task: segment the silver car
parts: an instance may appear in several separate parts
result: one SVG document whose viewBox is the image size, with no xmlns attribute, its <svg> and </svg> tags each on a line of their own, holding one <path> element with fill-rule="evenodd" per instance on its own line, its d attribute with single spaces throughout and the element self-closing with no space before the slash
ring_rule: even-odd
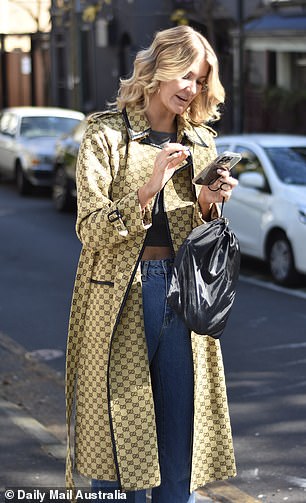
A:
<svg viewBox="0 0 306 503">
<path fill-rule="evenodd" d="M 15 180 L 20 194 L 28 194 L 34 186 L 44 186 L 51 187 L 53 179 L 55 148 L 56 141 L 62 134 L 67 133 L 78 123 L 83 120 L 84 116 L 81 112 L 66 109 L 46 107 L 15 107 L 2 110 L 0 117 L 0 175 L 6 178 Z"/>
</svg>

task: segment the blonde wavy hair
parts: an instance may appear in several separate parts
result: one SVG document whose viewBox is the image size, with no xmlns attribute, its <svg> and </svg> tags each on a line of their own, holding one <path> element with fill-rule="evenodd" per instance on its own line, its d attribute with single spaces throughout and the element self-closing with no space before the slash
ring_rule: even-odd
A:
<svg viewBox="0 0 306 503">
<path fill-rule="evenodd" d="M 218 61 L 214 51 L 204 36 L 189 26 L 182 25 L 157 32 L 151 45 L 146 49 L 139 51 L 135 57 L 133 72 L 130 78 L 120 80 L 120 85 L 116 102 L 120 111 L 128 104 L 143 114 L 147 110 L 151 95 L 158 91 L 160 82 L 164 82 L 185 76 L 194 60 L 201 54 L 210 66 L 207 78 L 207 91 L 199 94 L 193 101 L 183 117 L 196 125 L 205 122 L 214 121 L 220 119 L 219 105 L 224 102 L 225 94 L 224 89 L 219 79 Z"/>
</svg>

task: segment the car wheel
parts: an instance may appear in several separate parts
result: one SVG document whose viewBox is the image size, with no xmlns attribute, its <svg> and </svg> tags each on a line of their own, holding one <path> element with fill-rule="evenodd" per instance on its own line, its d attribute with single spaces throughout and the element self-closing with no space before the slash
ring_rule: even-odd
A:
<svg viewBox="0 0 306 503">
<path fill-rule="evenodd" d="M 275 282 L 281 285 L 292 285 L 298 280 L 298 275 L 295 269 L 293 253 L 292 250 L 291 245 L 284 232 L 278 232 L 273 238 L 270 244 L 268 252 L 268 260 L 270 268 L 271 273 Z"/>
<path fill-rule="evenodd" d="M 62 167 L 58 167 L 55 172 L 53 185 L 52 192 L 52 197 L 54 205 L 57 211 L 62 212 L 71 210 L 73 206 L 73 199 L 70 192 L 70 186 L 69 181 L 67 177 L 63 168 Z"/>
<path fill-rule="evenodd" d="M 32 186 L 31 184 L 27 179 L 20 163 L 17 163 L 16 168 L 16 182 L 18 193 L 21 195 L 27 195 L 31 193 L 32 191 Z"/>
</svg>

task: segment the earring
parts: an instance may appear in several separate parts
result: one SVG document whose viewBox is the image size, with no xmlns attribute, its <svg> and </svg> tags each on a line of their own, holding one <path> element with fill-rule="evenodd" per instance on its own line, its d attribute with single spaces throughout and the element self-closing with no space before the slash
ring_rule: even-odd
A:
<svg viewBox="0 0 306 503">
<path fill-rule="evenodd" d="M 204 83 L 203 81 L 202 88 L 202 94 L 206 94 L 208 90 L 208 84 L 206 80 Z"/>
</svg>

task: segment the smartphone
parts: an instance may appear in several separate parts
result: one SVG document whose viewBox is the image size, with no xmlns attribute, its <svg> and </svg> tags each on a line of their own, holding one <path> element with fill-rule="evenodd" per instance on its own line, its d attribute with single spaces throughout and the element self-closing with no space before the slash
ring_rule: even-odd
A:
<svg viewBox="0 0 306 503">
<path fill-rule="evenodd" d="M 226 169 L 230 171 L 241 159 L 241 154 L 229 151 L 225 151 L 219 155 L 202 170 L 197 176 L 193 178 L 192 182 L 195 184 L 204 185 L 209 185 L 215 182 L 220 176 L 217 172 L 218 169 Z"/>
</svg>

